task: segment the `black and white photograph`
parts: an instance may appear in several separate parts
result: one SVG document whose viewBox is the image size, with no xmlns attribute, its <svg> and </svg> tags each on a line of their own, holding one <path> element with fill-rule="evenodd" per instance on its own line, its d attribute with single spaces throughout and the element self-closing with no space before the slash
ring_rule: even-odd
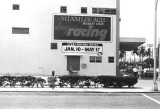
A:
<svg viewBox="0 0 160 109">
<path fill-rule="evenodd" d="M 0 0 L 0 109 L 159 109 L 160 107 L 160 21 L 160 4 L 158 0 Z"/>
</svg>

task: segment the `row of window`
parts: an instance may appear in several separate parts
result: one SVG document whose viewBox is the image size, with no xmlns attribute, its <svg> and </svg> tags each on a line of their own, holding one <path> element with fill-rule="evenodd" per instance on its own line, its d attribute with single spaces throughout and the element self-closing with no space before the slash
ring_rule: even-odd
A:
<svg viewBox="0 0 160 109">
<path fill-rule="evenodd" d="M 116 14 L 116 9 L 108 8 L 92 8 L 92 14 Z M 60 9 L 60 13 L 67 13 L 67 6 L 61 6 Z M 11 9 L 16 10 L 20 10 L 20 5 L 18 4 L 13 4 L 13 8 Z M 81 7 L 81 13 L 83 14 L 87 14 L 87 7 Z"/>
<path fill-rule="evenodd" d="M 111 14 L 115 15 L 116 13 L 116 9 L 108 8 L 92 8 L 92 14 Z"/>
<path fill-rule="evenodd" d="M 100 56 L 90 56 L 90 63 L 102 63 L 102 57 Z M 108 63 L 114 63 L 114 57 L 108 57 Z"/>
<path fill-rule="evenodd" d="M 102 63 L 102 57 L 100 56 L 90 56 L 90 63 Z M 108 63 L 114 63 L 114 57 L 108 57 Z"/>
</svg>

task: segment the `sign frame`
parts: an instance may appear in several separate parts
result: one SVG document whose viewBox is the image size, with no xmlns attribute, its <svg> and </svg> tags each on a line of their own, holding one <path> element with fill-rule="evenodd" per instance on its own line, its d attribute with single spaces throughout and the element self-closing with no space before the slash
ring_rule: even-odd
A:
<svg viewBox="0 0 160 109">
<path fill-rule="evenodd" d="M 52 20 L 53 18 L 52 22 L 53 20 L 52 27 L 52 31 L 53 29 L 52 34 L 52 40 L 57 41 L 63 42 L 67 40 L 68 41 L 76 41 L 74 40 L 79 41 L 92 41 L 97 42 L 95 41 L 104 43 L 108 42 L 106 43 L 114 41 L 113 40 L 113 15 L 87 15 L 73 14 L 75 15 L 71 14 L 53 14 L 52 18 L 53 16 Z M 69 39 L 64 39 L 66 38 L 62 39 L 55 39 L 55 33 L 54 28 L 55 30 L 54 24 L 55 26 L 54 21 L 54 17 L 55 15 L 60 16 L 70 16 L 77 17 L 75 16 L 82 17 L 91 17 L 95 18 L 93 17 L 100 18 L 109 18 L 110 20 L 110 31 L 109 29 L 110 33 L 110 37 L 109 35 L 110 39 L 106 41 L 104 40 L 97 40 L 87 39 L 83 40 L 83 38 L 81 39 L 82 38 L 78 39 L 71 39 L 73 38 Z M 88 27 L 89 29 L 89 26 Z"/>
<path fill-rule="evenodd" d="M 65 43 L 66 42 L 62 43 L 62 48 L 61 49 L 62 53 L 87 53 L 94 54 L 101 53 L 102 55 L 103 51 L 103 44 L 99 43 L 75 43 L 69 42 Z"/>
</svg>

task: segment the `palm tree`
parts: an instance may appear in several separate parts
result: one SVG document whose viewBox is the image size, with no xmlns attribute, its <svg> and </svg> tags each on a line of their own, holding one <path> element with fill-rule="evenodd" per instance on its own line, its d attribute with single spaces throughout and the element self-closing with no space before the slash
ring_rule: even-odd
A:
<svg viewBox="0 0 160 109">
<path fill-rule="evenodd" d="M 119 54 L 119 58 L 121 59 L 121 63 L 123 58 L 123 70 L 124 72 L 124 61 L 123 57 L 124 59 L 126 52 L 124 51 L 120 51 Z"/>
<path fill-rule="evenodd" d="M 150 57 L 149 58 L 149 70 L 150 68 L 150 58 L 152 54 L 151 49 L 149 47 L 146 52 L 146 56 Z"/>
<path fill-rule="evenodd" d="M 146 56 L 146 51 L 144 46 L 140 46 L 138 49 L 138 54 L 140 58 L 140 62 L 143 70 L 143 57 Z"/>
<path fill-rule="evenodd" d="M 120 51 L 119 57 L 121 60 L 122 63 L 122 59 L 123 59 L 125 55 L 125 51 Z"/>
<path fill-rule="evenodd" d="M 139 47 L 138 53 L 140 57 L 140 62 L 143 62 L 143 58 L 146 54 L 146 51 L 144 46 L 140 46 L 142 47 Z"/>
<path fill-rule="evenodd" d="M 136 64 L 135 56 L 138 55 L 138 48 L 137 48 L 133 49 L 134 50 L 130 53 L 134 56 L 134 67 Z"/>
</svg>

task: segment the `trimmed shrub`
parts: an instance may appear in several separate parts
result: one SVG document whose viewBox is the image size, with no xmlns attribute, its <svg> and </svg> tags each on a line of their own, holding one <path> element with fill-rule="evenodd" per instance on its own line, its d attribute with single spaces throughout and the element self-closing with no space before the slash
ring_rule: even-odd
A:
<svg viewBox="0 0 160 109">
<path fill-rule="evenodd" d="M 41 86 L 42 87 L 43 87 L 43 83 L 47 82 L 45 80 L 41 78 L 37 78 L 33 76 L 1 76 L 0 79 L 0 86 L 7 87 L 5 86 L 15 87 L 18 82 L 22 88 L 25 86 L 30 87 L 34 87 L 35 84 L 40 84 Z"/>
<path fill-rule="evenodd" d="M 87 76 L 73 75 L 75 76 L 67 75 L 63 75 L 65 76 L 53 77 L 48 77 L 48 83 L 49 87 L 53 88 L 58 85 L 59 86 L 62 88 L 65 87 L 70 86 L 70 88 L 75 88 L 73 87 L 80 86 L 78 87 L 82 88 L 86 86 L 88 88 L 92 86 L 95 86 L 93 87 L 98 88 L 98 85 L 100 85 L 105 88 L 113 87 L 116 88 L 121 88 L 125 86 L 132 87 L 138 82 L 138 79 L 135 77 L 125 77 L 109 76 L 105 75 L 97 76 Z M 0 79 L 0 86 L 7 87 L 5 86 L 15 87 L 17 83 L 20 83 L 20 85 L 22 88 L 26 86 L 29 87 L 34 87 L 35 83 L 36 84 L 38 88 L 38 84 L 39 85 L 43 88 L 44 87 L 44 83 L 47 81 L 39 77 L 29 76 L 17 76 L 19 77 L 13 76 L 1 76 Z"/>
<path fill-rule="evenodd" d="M 139 80 L 135 77 L 125 77 L 111 76 L 101 76 L 97 77 L 99 78 L 101 85 L 102 83 L 105 88 L 110 87 L 112 87 L 117 88 L 115 87 L 121 88 L 125 86 L 131 87 L 132 86 L 133 87 L 138 81 Z"/>
<path fill-rule="evenodd" d="M 74 76 L 67 75 L 58 77 L 60 79 L 59 86 L 61 87 L 68 86 L 68 85 L 72 88 L 76 87 L 74 86 L 79 86 L 80 88 L 84 88 L 82 87 L 87 86 L 88 88 L 92 85 L 90 84 L 93 83 L 95 87 L 98 87 L 98 85 L 102 85 L 105 88 L 112 87 L 117 88 L 121 88 L 125 86 L 132 87 L 136 84 L 138 80 L 136 79 L 138 78 L 132 77 L 125 77 L 109 76 L 104 75 L 100 76 Z"/>
</svg>

